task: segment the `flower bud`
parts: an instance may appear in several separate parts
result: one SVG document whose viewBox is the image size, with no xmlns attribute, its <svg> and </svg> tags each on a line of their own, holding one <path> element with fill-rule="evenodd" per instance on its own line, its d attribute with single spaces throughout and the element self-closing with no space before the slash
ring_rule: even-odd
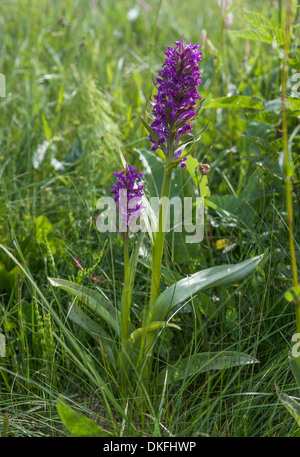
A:
<svg viewBox="0 0 300 457">
<path fill-rule="evenodd" d="M 204 175 L 208 175 L 210 172 L 210 165 L 206 164 L 204 164 L 200 163 L 198 166 L 199 169 L 201 174 Z"/>
</svg>

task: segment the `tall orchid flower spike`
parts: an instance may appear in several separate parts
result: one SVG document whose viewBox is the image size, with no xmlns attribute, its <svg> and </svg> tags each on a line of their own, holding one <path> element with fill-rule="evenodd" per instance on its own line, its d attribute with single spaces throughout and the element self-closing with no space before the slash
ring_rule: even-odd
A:
<svg viewBox="0 0 300 457">
<path fill-rule="evenodd" d="M 199 50 L 199 44 L 185 44 L 183 37 L 180 41 L 175 41 L 175 47 L 168 47 L 165 53 L 167 57 L 155 83 L 158 93 L 150 100 L 153 106 L 152 113 L 149 113 L 153 120 L 151 127 L 156 135 L 149 135 L 150 140 L 153 144 L 152 148 L 153 152 L 159 148 L 163 149 L 166 155 L 170 152 L 167 143 L 172 143 L 172 151 L 173 157 L 169 157 L 171 161 L 180 158 L 181 151 L 179 142 L 184 134 L 192 136 L 192 121 L 196 116 L 201 105 L 197 101 L 202 98 L 197 91 L 197 86 L 202 83 L 198 62 L 202 60 L 202 54 Z M 180 163 L 182 167 L 186 166 L 183 159 Z"/>
<path fill-rule="evenodd" d="M 199 44 L 186 44 L 182 36 L 181 41 L 176 41 L 174 47 L 168 47 L 165 53 L 166 59 L 155 83 L 157 94 L 150 100 L 153 106 L 152 113 L 147 113 L 154 119 L 150 127 L 143 121 L 150 134 L 149 138 L 152 144 L 152 152 L 161 149 L 165 156 L 165 165 L 160 197 L 162 201 L 170 195 L 172 169 L 177 165 L 185 167 L 188 153 L 182 154 L 184 147 L 190 142 L 182 139 L 183 135 L 194 137 L 192 130 L 192 123 L 198 112 L 204 99 L 198 93 L 197 88 L 202 82 L 198 64 L 201 59 L 202 54 L 199 50 Z M 155 302 L 159 295 L 161 271 L 166 223 L 166 208 L 160 203 L 158 218 L 158 227 L 152 247 L 152 268 L 149 307 L 143 325 L 146 329 L 149 325 L 150 318 Z M 148 379 L 152 362 L 151 350 L 155 337 L 153 332 L 147 335 L 143 349 L 145 354 L 150 351 L 149 358 L 142 371 L 142 380 Z"/>
<path fill-rule="evenodd" d="M 193 137 L 192 128 L 192 122 L 196 117 L 203 101 L 202 96 L 198 94 L 197 88 L 202 82 L 202 76 L 199 71 L 199 62 L 203 57 L 198 45 L 186 44 L 183 36 L 181 41 L 175 41 L 175 47 L 168 47 L 165 53 L 166 59 L 155 83 L 158 92 L 151 101 L 153 106 L 152 113 L 148 113 L 154 119 L 150 127 L 146 125 L 150 133 L 149 138 L 153 145 L 151 150 L 163 149 L 165 156 L 165 168 L 161 191 L 161 197 L 169 198 L 170 192 L 172 168 L 179 163 L 182 168 L 186 167 L 187 153 L 183 154 L 183 150 L 188 141 L 181 140 L 184 134 Z M 164 242 L 165 222 L 162 205 L 160 207 L 158 221 L 158 228 L 153 247 L 153 263 L 151 289 L 150 306 L 153 304 L 159 293 L 160 273 Z"/>
</svg>

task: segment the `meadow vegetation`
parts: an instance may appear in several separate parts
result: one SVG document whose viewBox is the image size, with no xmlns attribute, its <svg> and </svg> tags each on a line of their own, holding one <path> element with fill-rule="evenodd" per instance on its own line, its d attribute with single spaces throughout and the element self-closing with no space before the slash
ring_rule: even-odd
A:
<svg viewBox="0 0 300 457">
<path fill-rule="evenodd" d="M 297 275 L 299 260 L 300 157 L 299 153 L 300 77 L 299 41 L 300 11 L 296 0 L 260 1 L 233 0 L 231 9 L 224 13 L 217 1 L 142 0 L 46 1 L 11 0 L 2 5 L 0 36 L 0 71 L 6 77 L 6 95 L 0 101 L 0 333 L 5 336 L 5 357 L 0 357 L 0 432 L 8 436 L 67 436 L 71 435 L 144 436 L 300 436 L 299 369 L 292 370 L 289 356 L 296 327 L 295 307 L 300 297 Z M 179 304 L 165 327 L 161 327 L 155 335 L 149 384 L 121 382 L 116 360 L 117 334 L 93 307 L 78 299 L 80 287 L 88 287 L 119 310 L 123 303 L 124 271 L 123 243 L 118 233 L 101 233 L 96 229 L 97 199 L 110 193 L 114 171 L 123 170 L 122 154 L 127 162 L 143 171 L 146 195 L 159 194 L 163 172 L 163 160 L 153 151 L 142 118 L 148 122 L 146 111 L 150 96 L 155 90 L 153 83 L 164 60 L 164 51 L 182 37 L 201 46 L 200 71 L 203 81 L 198 91 L 205 99 L 193 126 L 195 132 L 203 131 L 192 152 L 193 162 L 186 168 L 177 168 L 173 173 L 171 196 L 205 196 L 205 237 L 200 244 L 186 244 L 183 235 L 172 231 L 166 235 L 160 291 L 167 290 L 177 281 L 202 270 L 262 256 L 254 271 L 237 281 L 201 290 Z M 149 237 L 138 234 L 129 239 L 130 252 L 135 253 L 131 264 L 135 274 L 131 292 L 131 322 L 138 328 L 151 291 L 151 243 Z M 195 355 L 231 351 L 250 356 L 252 363 L 220 365 L 198 370 Z M 48 277 L 71 281 L 79 286 L 71 294 Z M 198 170 L 199 163 L 210 164 L 210 174 L 203 176 Z M 166 366 L 170 373 L 170 381 L 166 382 Z M 286 30 L 286 22 L 290 22 L 290 34 Z M 133 370 L 132 380 L 139 374 Z"/>
</svg>

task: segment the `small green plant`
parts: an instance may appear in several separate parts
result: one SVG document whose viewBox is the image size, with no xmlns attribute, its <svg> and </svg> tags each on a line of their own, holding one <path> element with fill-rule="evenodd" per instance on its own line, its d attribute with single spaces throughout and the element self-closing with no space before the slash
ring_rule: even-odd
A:
<svg viewBox="0 0 300 457">
<path fill-rule="evenodd" d="M 35 330 L 33 334 L 33 341 L 34 353 L 42 360 L 42 364 L 45 366 L 46 376 L 49 376 L 53 362 L 54 358 L 55 345 L 53 337 L 52 330 L 51 319 L 49 314 L 43 311 L 43 320 L 39 311 L 39 307 L 36 302 L 34 309 L 35 318 L 36 326 Z"/>
</svg>

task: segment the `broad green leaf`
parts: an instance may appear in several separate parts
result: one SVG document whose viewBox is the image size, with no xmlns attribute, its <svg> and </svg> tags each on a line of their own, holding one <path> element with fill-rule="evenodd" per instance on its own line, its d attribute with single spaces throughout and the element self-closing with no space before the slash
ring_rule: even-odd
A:
<svg viewBox="0 0 300 457">
<path fill-rule="evenodd" d="M 241 95 L 233 95 L 229 97 L 224 97 L 216 99 L 212 99 L 209 104 L 203 106 L 203 109 L 212 108 L 212 109 L 221 108 L 241 108 L 256 109 L 260 110 L 264 109 L 263 101 L 258 97 L 253 96 L 253 97 Z"/>
<path fill-rule="evenodd" d="M 265 107 L 264 111 L 271 112 L 277 114 L 281 119 L 282 106 L 282 102 L 281 97 L 277 97 L 277 98 L 266 101 L 265 102 Z"/>
<path fill-rule="evenodd" d="M 167 383 L 173 383 L 188 377 L 212 370 L 221 370 L 231 368 L 235 366 L 241 366 L 259 362 L 252 357 L 244 353 L 232 351 L 220 351 L 218 352 L 207 352 L 191 355 L 191 356 L 180 360 L 173 365 L 165 368 L 159 373 L 158 381 L 159 385 L 165 382 L 166 374 L 167 372 Z"/>
<path fill-rule="evenodd" d="M 291 111 L 296 113 L 294 114 L 298 116 L 300 111 L 300 98 L 292 97 L 288 97 L 286 98 L 287 104 L 287 108 L 290 112 Z"/>
<path fill-rule="evenodd" d="M 72 435 L 74 437 L 108 437 L 112 435 L 109 432 L 105 431 L 98 425 L 93 421 L 82 414 L 74 410 L 69 406 L 65 402 L 61 395 L 58 400 L 57 406 L 57 410 L 61 420 L 64 425 Z"/>
<path fill-rule="evenodd" d="M 112 338 L 107 334 L 103 328 L 84 313 L 76 304 L 72 304 L 69 311 L 68 316 L 71 320 L 77 324 L 82 328 L 95 339 L 99 344 L 99 337 L 105 354 L 113 365 L 115 365 L 116 361 L 112 348 L 113 344 Z"/>
<path fill-rule="evenodd" d="M 237 283 L 254 271 L 264 258 L 264 254 L 249 259 L 234 265 L 231 264 L 213 267 L 196 273 L 177 282 L 160 294 L 149 311 L 149 318 L 150 322 L 157 321 L 163 321 L 172 309 L 181 303 L 189 299 L 198 292 L 210 287 L 214 287 L 232 283 Z"/>
<path fill-rule="evenodd" d="M 280 393 L 278 386 L 276 389 L 278 397 L 283 404 L 294 418 L 296 421 L 299 427 L 300 427 L 300 402 L 284 393 Z"/>
<path fill-rule="evenodd" d="M 75 296 L 86 304 L 111 326 L 115 330 L 118 335 L 120 335 L 119 315 L 119 311 L 115 309 L 109 301 L 102 295 L 98 292 L 90 289 L 84 286 L 74 283 L 70 281 L 57 278 L 47 278 L 54 287 L 58 287 L 67 292 L 71 295 Z"/>
<path fill-rule="evenodd" d="M 271 125 L 271 126 L 278 125 L 280 122 L 280 114 L 277 114 L 273 112 L 264 110 L 266 111 L 252 112 L 248 112 L 246 113 L 247 117 L 248 118 L 255 121 Z"/>
</svg>

